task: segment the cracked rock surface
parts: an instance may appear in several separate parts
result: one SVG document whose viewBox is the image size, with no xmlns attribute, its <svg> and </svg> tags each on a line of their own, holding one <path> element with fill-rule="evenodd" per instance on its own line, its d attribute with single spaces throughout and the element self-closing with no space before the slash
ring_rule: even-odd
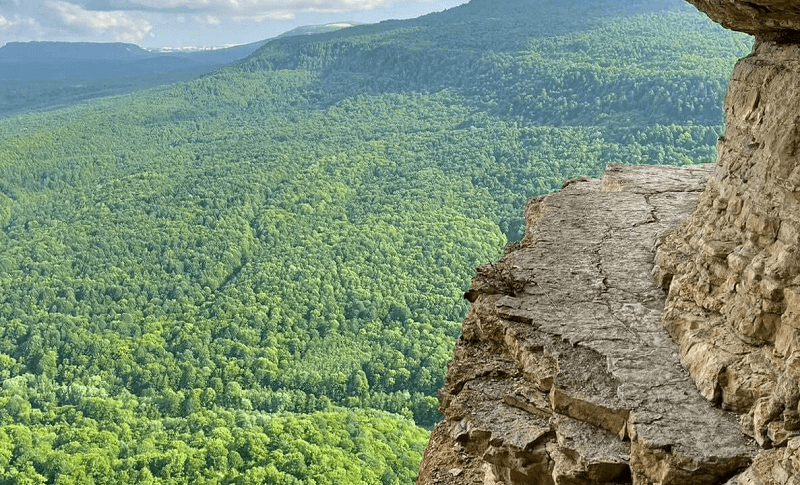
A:
<svg viewBox="0 0 800 485">
<path fill-rule="evenodd" d="M 444 420 L 435 427 L 419 473 L 418 484 L 722 484 L 749 467 L 759 447 L 739 430 L 739 416 L 714 406 L 699 393 L 692 378 L 682 365 L 679 350 L 661 324 L 665 292 L 652 282 L 655 241 L 690 215 L 712 169 L 708 167 L 635 167 L 610 165 L 602 180 L 572 180 L 560 191 L 528 202 L 526 209 L 527 230 L 523 241 L 507 246 L 507 254 L 497 262 L 480 267 L 466 296 L 472 303 L 439 397 Z"/>
<path fill-rule="evenodd" d="M 782 448 L 761 454 L 749 471 L 732 484 L 800 483 L 800 264 L 800 45 L 757 41 L 753 54 L 736 65 L 725 100 L 726 130 L 718 145 L 718 159 L 713 176 L 698 201 L 695 213 L 677 229 L 661 238 L 655 282 L 670 290 L 662 322 L 680 347 L 681 359 L 705 398 L 725 408 L 742 413 L 741 429 L 765 448 Z"/>
</svg>

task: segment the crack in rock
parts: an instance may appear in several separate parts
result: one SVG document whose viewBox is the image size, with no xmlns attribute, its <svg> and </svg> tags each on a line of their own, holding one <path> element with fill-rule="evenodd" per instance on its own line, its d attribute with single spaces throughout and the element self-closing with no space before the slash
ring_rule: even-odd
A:
<svg viewBox="0 0 800 485">
<path fill-rule="evenodd" d="M 503 484 L 556 483 L 718 484 L 749 466 L 757 446 L 739 431 L 739 417 L 714 407 L 697 391 L 690 375 L 681 366 L 678 347 L 660 323 L 665 296 L 663 290 L 652 283 L 654 248 L 648 243 L 680 220 L 659 215 L 680 208 L 686 218 L 711 168 L 629 167 L 610 165 L 603 179 L 567 183 L 564 189 L 528 204 L 526 237 L 497 262 L 480 268 L 467 297 L 472 301 L 440 399 L 444 421 L 434 430 L 432 440 L 451 440 L 467 452 L 469 466 L 475 477 Z M 422 464 L 420 477 L 430 477 L 438 456 L 430 447 Z M 496 359 L 505 374 L 486 372 L 493 365 L 485 359 Z M 466 483 L 440 474 L 436 483 Z M 517 373 L 507 371 L 515 365 Z"/>
</svg>

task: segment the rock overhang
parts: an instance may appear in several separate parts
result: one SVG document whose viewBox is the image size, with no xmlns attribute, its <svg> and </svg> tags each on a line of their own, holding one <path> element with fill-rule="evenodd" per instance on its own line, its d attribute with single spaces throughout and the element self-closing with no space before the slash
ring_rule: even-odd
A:
<svg viewBox="0 0 800 485">
<path fill-rule="evenodd" d="M 712 19 L 729 29 L 751 34 L 761 40 L 771 41 L 783 43 L 800 41 L 800 3 L 795 0 L 686 0 Z"/>
</svg>

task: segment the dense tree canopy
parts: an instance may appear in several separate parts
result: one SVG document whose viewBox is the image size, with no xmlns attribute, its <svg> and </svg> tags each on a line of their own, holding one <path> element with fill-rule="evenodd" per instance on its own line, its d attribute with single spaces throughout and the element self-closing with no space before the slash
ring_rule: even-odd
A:
<svg viewBox="0 0 800 485">
<path fill-rule="evenodd" d="M 676 164 L 711 162 L 722 127 L 721 102 L 732 63 L 750 50 L 750 38 L 725 31 L 675 2 L 590 2 L 473 0 L 469 5 L 415 20 L 357 27 L 318 36 L 279 38 L 244 61 L 192 81 L 0 121 L 0 483 L 412 483 L 430 427 L 438 419 L 436 395 L 467 307 L 462 297 L 476 266 L 494 260 L 507 241 L 521 238 L 524 200 L 560 187 L 566 177 L 599 175 L 607 163 Z"/>
</svg>

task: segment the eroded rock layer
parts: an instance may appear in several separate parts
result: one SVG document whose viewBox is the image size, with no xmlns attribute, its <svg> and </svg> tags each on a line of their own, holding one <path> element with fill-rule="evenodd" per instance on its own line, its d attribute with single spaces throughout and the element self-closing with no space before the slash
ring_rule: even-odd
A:
<svg viewBox="0 0 800 485">
<path fill-rule="evenodd" d="M 720 484 L 748 467 L 757 451 L 756 443 L 739 432 L 739 416 L 712 406 L 697 390 L 691 377 L 682 366 L 678 349 L 660 323 L 665 292 L 652 283 L 654 244 L 658 236 L 689 216 L 711 167 L 609 167 L 603 179 L 570 181 L 562 191 L 529 201 L 526 211 L 528 226 L 524 240 L 507 248 L 507 254 L 497 262 L 480 268 L 466 296 L 472 303 L 439 399 L 445 420 L 435 427 L 420 472 L 419 484 L 656 484 Z"/>
<path fill-rule="evenodd" d="M 715 21 L 730 29 L 748 33 L 756 36 L 763 40 L 786 42 L 797 41 L 800 37 L 800 3 L 794 0 L 687 0 Z"/>
<path fill-rule="evenodd" d="M 680 347 L 681 360 L 706 398 L 724 408 L 742 413 L 741 429 L 764 447 L 789 447 L 762 455 L 740 483 L 800 483 L 797 449 L 800 443 L 800 239 L 800 45 L 759 41 L 751 56 L 737 63 L 726 98 L 726 131 L 718 146 L 718 162 L 694 213 L 679 229 L 662 237 L 658 256 L 657 283 L 670 289 L 662 322 Z M 772 476 L 776 481 L 756 481 L 755 476 Z"/>
</svg>

